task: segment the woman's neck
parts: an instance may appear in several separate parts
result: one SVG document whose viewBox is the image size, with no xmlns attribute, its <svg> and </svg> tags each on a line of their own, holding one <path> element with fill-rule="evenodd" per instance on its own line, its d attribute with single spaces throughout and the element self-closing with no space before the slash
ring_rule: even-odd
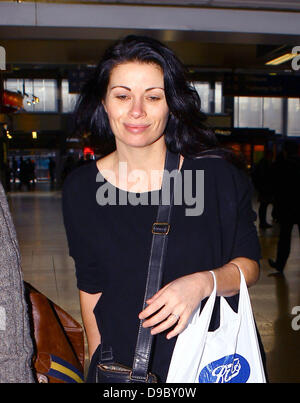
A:
<svg viewBox="0 0 300 403">
<path fill-rule="evenodd" d="M 143 148 L 132 148 L 118 147 L 114 153 L 113 158 L 113 162 L 115 169 L 118 169 L 120 163 L 126 164 L 128 172 L 136 170 L 140 170 L 149 173 L 153 170 L 164 170 L 164 165 L 166 153 L 166 148 L 165 144 L 161 147 L 150 146 Z"/>
<path fill-rule="evenodd" d="M 166 152 L 166 146 L 164 142 L 161 145 L 157 144 L 145 147 L 146 148 L 133 148 L 125 147 L 121 145 L 117 145 L 117 149 L 112 153 L 97 162 L 97 166 L 99 170 L 108 182 L 121 189 L 130 191 L 141 192 L 160 189 L 163 175 Z M 182 155 L 181 157 L 179 170 L 181 168 L 183 161 Z"/>
</svg>

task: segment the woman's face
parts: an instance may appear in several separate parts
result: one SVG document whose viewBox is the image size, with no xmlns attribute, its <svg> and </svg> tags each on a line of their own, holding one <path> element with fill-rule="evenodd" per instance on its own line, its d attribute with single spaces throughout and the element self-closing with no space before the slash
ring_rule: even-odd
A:
<svg viewBox="0 0 300 403">
<path fill-rule="evenodd" d="M 169 111 L 165 96 L 164 85 L 164 79 L 162 70 L 158 65 L 135 62 L 127 62 L 114 67 L 111 73 L 106 95 L 103 104 L 108 116 L 109 121 L 112 131 L 115 136 L 117 147 L 119 142 L 132 147 L 144 147 L 153 143 L 163 135 L 168 119 Z"/>
</svg>

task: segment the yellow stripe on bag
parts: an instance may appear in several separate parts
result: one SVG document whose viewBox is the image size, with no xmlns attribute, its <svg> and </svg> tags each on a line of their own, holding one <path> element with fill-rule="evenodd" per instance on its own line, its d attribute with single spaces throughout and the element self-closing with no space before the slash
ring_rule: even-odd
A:
<svg viewBox="0 0 300 403">
<path fill-rule="evenodd" d="M 51 363 L 51 368 L 66 375 L 71 378 L 78 383 L 83 383 L 83 380 L 73 371 L 64 366 L 53 361 Z"/>
</svg>

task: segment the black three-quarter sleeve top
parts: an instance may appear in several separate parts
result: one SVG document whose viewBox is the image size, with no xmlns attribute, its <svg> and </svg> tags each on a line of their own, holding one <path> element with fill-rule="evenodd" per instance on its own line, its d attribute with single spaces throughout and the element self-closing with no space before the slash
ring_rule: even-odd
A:
<svg viewBox="0 0 300 403">
<path fill-rule="evenodd" d="M 157 213 L 157 205 L 150 202 L 156 199 L 158 191 L 133 194 L 117 188 L 105 180 L 99 172 L 95 161 L 74 170 L 66 179 L 63 190 L 63 213 L 70 254 L 73 258 L 75 263 L 78 288 L 88 293 L 102 293 L 94 312 L 101 336 L 113 349 L 115 361 L 131 367 L 132 365 L 139 323 L 138 315 L 142 309 L 152 236 L 151 229 Z M 220 267 L 236 257 L 244 257 L 259 261 L 260 257 L 260 247 L 254 222 L 257 217 L 251 206 L 252 186 L 247 175 L 222 158 L 189 159 L 185 158 L 181 169 L 182 179 L 182 203 L 173 206 L 166 258 L 163 275 L 163 286 L 179 277 L 199 271 L 209 270 Z M 150 365 L 150 371 L 157 375 L 161 382 L 165 382 L 172 353 L 177 337 L 167 341 L 166 332 L 155 336 Z M 193 207 L 190 198 L 184 196 L 184 189 L 191 185 L 191 179 L 195 198 L 202 200 L 198 207 L 199 215 L 188 215 L 187 208 L 191 212 Z M 210 327 L 211 331 L 218 326 L 218 302 L 217 300 Z M 195 192 L 198 185 L 197 171 L 202 171 L 204 180 L 202 190 Z M 93 380 L 92 372 L 97 360 L 97 349 L 92 360 L 89 373 L 89 381 Z M 237 310 L 238 296 L 226 298 L 233 308 Z M 110 205 L 100 205 L 105 196 L 110 200 Z M 135 205 L 130 204 L 128 200 L 135 200 Z M 143 200 L 142 204 L 136 204 L 138 199 Z M 123 203 L 127 196 L 128 203 Z"/>
</svg>

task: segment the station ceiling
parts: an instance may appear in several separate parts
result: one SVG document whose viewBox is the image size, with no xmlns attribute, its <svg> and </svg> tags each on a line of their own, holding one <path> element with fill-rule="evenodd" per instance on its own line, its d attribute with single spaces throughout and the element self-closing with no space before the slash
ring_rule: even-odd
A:
<svg viewBox="0 0 300 403">
<path fill-rule="evenodd" d="M 253 9 L 288 10 L 300 10 L 300 5 L 298 0 L 76 0 L 38 0 L 37 3 L 57 3 L 80 4 L 94 4 L 137 5 L 165 5 L 194 7 L 219 8 L 246 8 Z M 31 0 L 11 0 L 11 2 L 17 2 L 21 3 L 28 2 L 34 2 Z M 0 0 L 0 2 L 7 2 L 7 0 Z"/>
<path fill-rule="evenodd" d="M 11 70 L 23 68 L 37 70 L 71 66 L 92 65 L 96 64 L 106 47 L 118 39 L 128 34 L 141 34 L 153 36 L 168 44 L 185 64 L 200 71 L 251 70 L 274 71 L 291 70 L 290 62 L 271 68 L 265 65 L 266 61 L 285 53 L 290 52 L 294 46 L 300 46 L 300 1 L 271 0 L 267 1 L 251 0 L 238 1 L 216 0 L 167 0 L 163 1 L 147 0 L 140 1 L 136 0 L 107 0 L 69 1 L 65 0 L 28 2 L 6 1 L 0 0 L 0 45 L 6 49 L 7 64 Z"/>
</svg>

